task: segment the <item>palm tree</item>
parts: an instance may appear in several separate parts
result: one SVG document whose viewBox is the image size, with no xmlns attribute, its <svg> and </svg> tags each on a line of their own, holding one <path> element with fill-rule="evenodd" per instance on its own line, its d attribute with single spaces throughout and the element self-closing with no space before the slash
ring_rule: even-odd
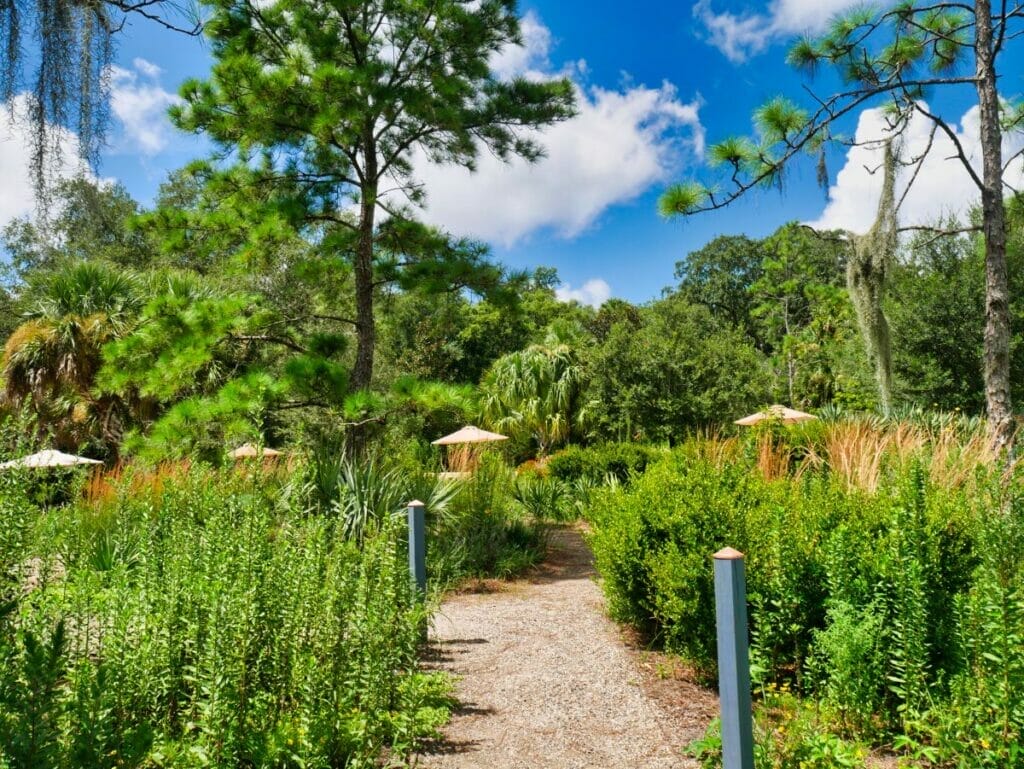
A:
<svg viewBox="0 0 1024 769">
<path fill-rule="evenodd" d="M 481 383 L 482 392 L 481 411 L 484 422 L 494 429 L 511 435 L 530 436 L 536 441 L 539 456 L 543 456 L 553 447 L 568 440 L 574 429 L 581 429 L 585 424 L 589 411 L 587 405 L 581 401 L 585 383 L 584 368 L 573 344 L 564 331 L 551 330 L 542 344 L 533 345 L 523 350 L 505 355 L 494 362 Z"/>
<path fill-rule="evenodd" d="M 36 412 L 42 430 L 52 430 L 57 443 L 71 449 L 91 438 L 97 438 L 111 450 L 115 450 L 120 434 L 124 403 L 117 395 L 94 395 L 93 386 L 102 361 L 103 345 L 122 336 L 131 328 L 141 306 L 136 278 L 122 270 L 99 262 L 78 262 L 66 265 L 40 278 L 28 291 L 30 309 L 24 322 L 11 335 L 4 346 L 3 363 L 4 388 L 7 399 L 16 406 L 27 404 Z"/>
</svg>

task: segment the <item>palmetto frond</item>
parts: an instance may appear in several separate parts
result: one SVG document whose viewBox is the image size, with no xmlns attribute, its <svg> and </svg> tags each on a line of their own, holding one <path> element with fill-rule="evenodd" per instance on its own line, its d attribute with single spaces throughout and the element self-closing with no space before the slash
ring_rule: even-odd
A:
<svg viewBox="0 0 1024 769">
<path fill-rule="evenodd" d="M 11 334 L 4 347 L 2 362 L 5 394 L 15 403 L 29 398 L 42 422 L 62 433 L 67 432 L 79 434 L 90 429 L 97 413 L 113 414 L 117 406 L 109 399 L 97 399 L 91 392 L 101 363 L 103 346 L 125 334 L 135 322 L 140 304 L 139 293 L 135 278 L 121 270 L 98 263 L 71 264 L 38 280 L 29 290 L 30 306 L 29 318 Z M 110 418 L 104 418 L 105 431 L 112 423 Z"/>
<path fill-rule="evenodd" d="M 484 421 L 501 432 L 533 436 L 541 453 L 568 439 L 574 427 L 579 426 L 585 411 L 578 403 L 583 386 L 583 369 L 572 347 L 551 338 L 543 345 L 534 345 L 524 350 L 506 355 L 495 362 L 482 383 L 481 413 Z"/>
</svg>

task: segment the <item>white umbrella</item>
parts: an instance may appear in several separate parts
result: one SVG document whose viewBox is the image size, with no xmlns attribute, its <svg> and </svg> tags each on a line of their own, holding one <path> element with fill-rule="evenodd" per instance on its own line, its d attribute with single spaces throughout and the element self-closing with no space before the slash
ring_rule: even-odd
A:
<svg viewBox="0 0 1024 769">
<path fill-rule="evenodd" d="M 84 465 L 94 465 L 103 464 L 100 461 L 75 455 L 68 454 L 54 450 L 48 449 L 25 457 L 0 463 L 0 469 L 21 468 L 42 468 L 65 467 Z"/>
<path fill-rule="evenodd" d="M 813 415 L 777 404 L 768 407 L 765 411 L 756 413 L 735 421 L 736 425 L 751 426 L 765 420 L 777 420 L 787 424 L 795 423 L 818 419 Z"/>
<path fill-rule="evenodd" d="M 507 436 L 483 430 L 474 426 L 465 426 L 456 432 L 438 439 L 432 442 L 433 445 L 448 445 L 478 443 L 508 440 Z"/>
</svg>

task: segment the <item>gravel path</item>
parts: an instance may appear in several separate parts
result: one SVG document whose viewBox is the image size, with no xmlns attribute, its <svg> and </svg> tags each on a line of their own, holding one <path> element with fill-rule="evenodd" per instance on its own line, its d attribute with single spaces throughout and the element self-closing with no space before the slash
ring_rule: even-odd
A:
<svg viewBox="0 0 1024 769">
<path fill-rule="evenodd" d="M 652 697 L 644 681 L 653 675 L 641 669 L 639 657 L 625 646 L 615 625 L 605 617 L 602 596 L 595 581 L 590 553 L 578 532 L 566 529 L 552 532 L 551 557 L 531 580 L 512 583 L 495 593 L 454 595 L 445 601 L 431 631 L 431 665 L 458 676 L 457 696 L 461 703 L 442 740 L 427 747 L 417 766 L 444 769 L 613 769 L 626 768 L 677 769 L 695 767 L 697 763 L 682 756 L 682 748 L 701 735 L 709 719 L 708 694 L 683 683 L 669 707 Z M 686 692 L 693 691 L 692 707 Z"/>
</svg>

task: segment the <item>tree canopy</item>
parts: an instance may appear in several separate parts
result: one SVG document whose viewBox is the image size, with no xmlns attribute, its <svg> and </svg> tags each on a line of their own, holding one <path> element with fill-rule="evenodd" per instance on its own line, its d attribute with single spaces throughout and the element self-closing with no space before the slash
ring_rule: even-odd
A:
<svg viewBox="0 0 1024 769">
<path fill-rule="evenodd" d="M 333 1 L 313 4 L 289 0 L 259 6 L 236 0 L 209 0 L 207 30 L 216 60 L 209 80 L 186 82 L 181 91 L 185 103 L 171 112 L 182 129 L 203 132 L 226 151 L 238 153 L 242 162 L 222 168 L 205 167 L 211 181 L 246 220 L 259 222 L 251 237 L 272 237 L 281 228 L 310 233 L 323 257 L 341 259 L 351 271 L 357 344 L 351 384 L 357 390 L 371 385 L 376 337 L 373 300 L 380 284 L 397 281 L 447 289 L 453 286 L 484 289 L 493 284 L 493 272 L 481 263 L 479 246 L 416 224 L 410 206 L 423 202 L 426 193 L 415 176 L 415 159 L 473 167 L 481 149 L 502 157 L 539 158 L 543 149 L 528 131 L 572 116 L 574 97 L 569 81 L 501 80 L 490 70 L 490 58 L 504 47 L 522 42 L 514 3 L 509 0 L 450 0 L 426 4 L 409 0 Z M 252 206 L 253 189 L 260 189 L 259 204 Z"/>
<path fill-rule="evenodd" d="M 923 161 L 933 149 L 936 132 L 949 139 L 954 148 L 953 162 L 959 162 L 980 194 L 981 206 L 979 221 L 941 232 L 981 231 L 985 248 L 986 300 L 984 343 L 985 398 L 994 448 L 1010 449 L 1013 433 L 1010 366 L 1010 318 L 1007 268 L 1004 170 L 1010 158 L 1004 157 L 1002 135 L 1024 129 L 1024 107 L 997 92 L 1000 68 L 1024 25 L 1024 16 L 1018 6 L 1003 4 L 994 11 L 989 0 L 966 4 L 905 1 L 892 6 L 858 8 L 838 16 L 824 35 L 800 39 L 789 52 L 788 63 L 812 75 L 821 67 L 832 67 L 843 85 L 836 92 L 822 96 L 812 93 L 814 105 L 806 109 L 783 95 L 769 101 L 754 113 L 755 135 L 729 137 L 709 149 L 711 163 L 722 170 L 724 185 L 687 182 L 668 189 L 660 200 L 660 208 L 666 215 L 688 215 L 725 206 L 758 186 L 781 186 L 788 163 L 808 151 L 818 157 L 819 181 L 827 186 L 826 150 L 831 143 L 848 144 L 841 132 L 841 120 L 866 106 L 881 107 L 887 116 L 888 132 L 874 141 L 890 143 L 901 136 L 916 116 L 931 124 L 931 138 L 924 153 L 904 161 L 912 186 Z M 928 99 L 956 89 L 972 89 L 978 108 L 981 169 L 976 169 L 952 125 L 942 117 L 940 109 L 929 106 Z M 898 216 L 902 195 L 895 203 L 893 217 Z"/>
</svg>

